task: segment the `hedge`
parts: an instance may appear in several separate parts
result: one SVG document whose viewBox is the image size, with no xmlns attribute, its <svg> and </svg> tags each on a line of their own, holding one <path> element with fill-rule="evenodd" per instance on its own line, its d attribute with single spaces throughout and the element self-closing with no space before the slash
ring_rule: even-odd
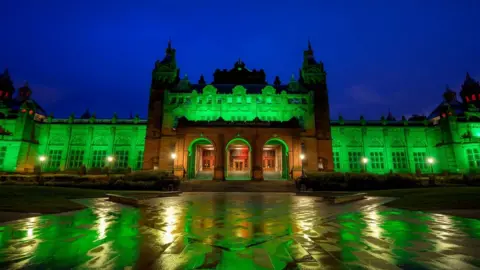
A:
<svg viewBox="0 0 480 270">
<path fill-rule="evenodd" d="M 418 177 L 412 174 L 388 174 L 382 175 L 367 173 L 314 173 L 297 179 L 296 183 L 299 190 L 303 184 L 305 188 L 317 191 L 326 190 L 326 191 L 337 190 L 368 190 L 387 189 L 410 188 L 429 186 L 462 185 L 480 186 L 480 175 L 456 175 L 440 176 Z"/>
<path fill-rule="evenodd" d="M 178 190 L 180 185 L 180 179 L 173 175 L 163 172 L 136 172 L 127 175 L 95 176 L 88 175 L 83 176 L 63 174 L 47 175 L 37 176 L 39 175 L 0 175 L 0 185 L 43 185 L 48 186 L 71 187 L 103 189 L 109 189 L 113 190 L 117 189 L 124 190 Z"/>
</svg>

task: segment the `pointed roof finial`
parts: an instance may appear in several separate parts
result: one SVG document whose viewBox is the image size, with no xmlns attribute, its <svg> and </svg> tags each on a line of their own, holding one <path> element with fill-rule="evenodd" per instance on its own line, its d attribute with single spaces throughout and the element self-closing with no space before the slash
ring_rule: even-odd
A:
<svg viewBox="0 0 480 270">
<path fill-rule="evenodd" d="M 170 49 L 172 49 L 171 45 L 172 41 L 171 43 L 171 39 L 169 36 L 168 45 L 168 49 L 172 50 Z"/>
<path fill-rule="evenodd" d="M 291 76 L 291 81 L 295 81 L 295 75 L 293 72 Z"/>
<path fill-rule="evenodd" d="M 313 51 L 312 48 L 310 40 L 310 38 L 308 38 L 308 49 L 309 51 Z"/>
</svg>

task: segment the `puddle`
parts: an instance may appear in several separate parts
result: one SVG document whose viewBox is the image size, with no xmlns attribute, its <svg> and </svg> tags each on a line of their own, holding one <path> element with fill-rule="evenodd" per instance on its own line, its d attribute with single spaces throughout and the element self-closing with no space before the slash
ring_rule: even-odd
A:
<svg viewBox="0 0 480 270">
<path fill-rule="evenodd" d="M 65 269 L 75 268 L 118 269 L 131 267 L 137 269 L 304 269 L 371 268 L 384 269 L 468 269 L 480 267 L 480 247 L 480 220 L 459 218 L 442 215 L 375 207 L 387 199 L 373 198 L 343 205 L 331 205 L 315 201 L 315 197 L 303 197 L 282 193 L 188 193 L 180 196 L 149 200 L 148 206 L 139 209 L 120 205 L 101 199 L 79 201 L 92 208 L 70 213 L 33 217 L 0 226 L 0 269 L 42 269 L 46 268 Z"/>
</svg>

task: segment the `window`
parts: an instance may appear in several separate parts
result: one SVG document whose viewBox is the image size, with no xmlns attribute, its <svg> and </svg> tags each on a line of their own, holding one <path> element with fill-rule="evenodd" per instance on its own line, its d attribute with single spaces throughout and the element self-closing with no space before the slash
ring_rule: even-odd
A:
<svg viewBox="0 0 480 270">
<path fill-rule="evenodd" d="M 115 152 L 115 163 L 114 167 L 117 168 L 128 168 L 128 150 L 118 150 L 116 151 Z"/>
<path fill-rule="evenodd" d="M 272 102 L 272 97 L 266 97 L 266 102 L 267 104 L 271 104 Z"/>
<path fill-rule="evenodd" d="M 232 103 L 232 97 L 227 97 L 227 103 Z"/>
<path fill-rule="evenodd" d="M 210 95 L 208 98 L 207 96 L 207 100 L 206 104 L 212 104 L 212 98 Z"/>
<path fill-rule="evenodd" d="M 392 159 L 393 169 L 399 170 L 406 169 L 408 168 L 407 159 L 404 151 L 400 152 L 392 152 Z"/>
<path fill-rule="evenodd" d="M 414 161 L 415 167 L 415 169 L 418 169 L 423 170 L 427 168 L 426 159 L 426 153 L 424 152 L 413 152 Z"/>
<path fill-rule="evenodd" d="M 3 168 L 4 166 L 5 159 L 6 155 L 7 148 L 6 146 L 2 146 L 1 148 L 0 146 L 0 168 Z"/>
<path fill-rule="evenodd" d="M 174 97 L 170 100 L 170 104 L 175 104 L 177 102 L 176 97 Z"/>
<path fill-rule="evenodd" d="M 340 169 L 340 156 L 339 152 L 333 152 L 333 158 L 334 168 L 336 169 Z"/>
<path fill-rule="evenodd" d="M 361 158 L 361 152 L 348 152 L 349 165 L 351 170 L 360 170 L 361 168 L 360 160 Z"/>
<path fill-rule="evenodd" d="M 370 152 L 371 166 L 372 169 L 384 169 L 384 159 L 383 152 Z"/>
<path fill-rule="evenodd" d="M 47 160 L 46 169 L 49 170 L 59 170 L 60 168 L 62 156 L 62 150 L 50 150 L 48 155 Z"/>
<path fill-rule="evenodd" d="M 247 98 L 246 96 L 246 101 L 247 103 L 251 103 L 252 99 L 252 97 L 248 96 Z"/>
<path fill-rule="evenodd" d="M 68 159 L 67 168 L 80 168 L 83 163 L 84 155 L 84 150 L 71 150 Z"/>
<path fill-rule="evenodd" d="M 199 96 L 197 99 L 197 103 L 200 104 L 202 104 L 202 100 Z"/>
<path fill-rule="evenodd" d="M 105 150 L 94 150 L 92 153 L 92 163 L 91 167 L 94 168 L 103 168 L 105 165 L 106 160 L 107 156 L 107 151 Z"/>
<path fill-rule="evenodd" d="M 144 152 L 142 151 L 138 151 L 136 163 L 136 170 L 141 170 L 143 167 L 144 156 Z"/>
<path fill-rule="evenodd" d="M 468 102 L 470 101 L 468 97 L 465 97 L 467 103 Z"/>
<path fill-rule="evenodd" d="M 236 102 L 238 103 L 242 103 L 242 97 L 241 96 L 237 96 L 236 98 Z"/>
<path fill-rule="evenodd" d="M 473 102 L 474 100 L 475 102 L 476 98 L 475 93 L 474 95 L 473 93 L 471 98 Z"/>
<path fill-rule="evenodd" d="M 222 104 L 222 99 L 220 98 L 218 99 L 217 100 L 217 104 Z"/>
<path fill-rule="evenodd" d="M 469 165 L 470 168 L 480 168 L 480 151 L 477 149 L 467 149 L 466 152 Z"/>
</svg>

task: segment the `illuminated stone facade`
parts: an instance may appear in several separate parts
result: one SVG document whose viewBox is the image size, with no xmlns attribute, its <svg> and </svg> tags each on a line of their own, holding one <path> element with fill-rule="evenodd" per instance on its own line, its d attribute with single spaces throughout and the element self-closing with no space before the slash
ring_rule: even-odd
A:
<svg viewBox="0 0 480 270">
<path fill-rule="evenodd" d="M 330 119 L 326 77 L 323 63 L 316 61 L 310 45 L 304 53 L 303 63 L 298 78 L 293 77 L 283 84 L 277 76 L 272 84 L 267 84 L 264 70 L 249 70 L 240 59 L 231 70 L 215 70 L 212 83 L 206 83 L 203 77 L 196 83 L 191 83 L 186 75 L 182 79 L 176 61 L 176 52 L 169 43 L 164 60 L 156 62 L 153 72 L 147 121 L 134 117 L 119 120 L 115 115 L 110 119 L 98 119 L 87 112 L 79 118 L 57 119 L 47 116 L 44 110 L 30 98 L 31 91 L 28 85 L 20 88 L 18 97 L 13 98 L 14 89 L 7 71 L 0 78 L 0 170 L 5 171 L 33 172 L 35 166 L 40 165 L 39 156 L 46 156 L 42 166 L 44 171 L 77 171 L 82 165 L 91 171 L 99 171 L 107 165 L 119 169 L 172 171 L 179 176 L 190 179 L 237 180 L 290 179 L 300 176 L 303 168 L 306 172 L 323 171 L 387 173 L 391 172 L 413 173 L 419 170 L 423 173 L 460 172 L 478 171 L 480 164 L 480 115 L 477 108 L 480 101 L 480 85 L 468 75 L 460 93 L 463 102 L 458 101 L 454 92 L 448 89 L 444 95 L 444 100 L 429 117 L 414 117 L 396 121 L 391 115 L 378 121 Z M 106 161 L 108 156 L 115 157 L 111 165 Z"/>
</svg>

